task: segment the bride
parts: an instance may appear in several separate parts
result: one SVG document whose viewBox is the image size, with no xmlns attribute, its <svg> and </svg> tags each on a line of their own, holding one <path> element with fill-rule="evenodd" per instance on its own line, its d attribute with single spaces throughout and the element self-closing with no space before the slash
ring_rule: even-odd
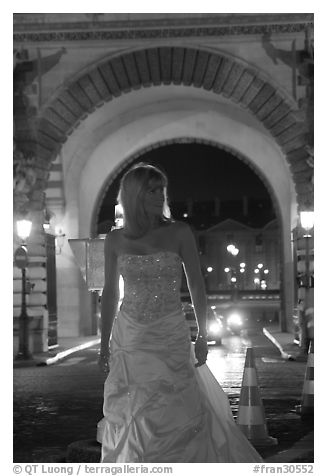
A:
<svg viewBox="0 0 327 476">
<path fill-rule="evenodd" d="M 140 462 L 155 463 L 258 462 L 262 459 L 234 422 L 227 397 L 205 363 L 207 358 L 206 323 L 207 302 L 195 240 L 188 224 L 172 221 L 167 200 L 167 178 L 160 170 L 153 166 L 141 163 L 130 169 L 122 178 L 118 199 L 123 209 L 124 227 L 108 233 L 105 242 L 105 283 L 102 295 L 101 324 L 101 342 L 99 365 L 102 371 L 108 374 L 104 387 L 104 417 L 99 424 L 99 439 L 102 446 L 101 463 L 135 463 Z M 198 323 L 198 335 L 194 346 L 190 342 L 189 329 L 181 308 L 180 291 L 183 266 Z M 124 280 L 124 298 L 118 311 L 120 274 Z"/>
</svg>

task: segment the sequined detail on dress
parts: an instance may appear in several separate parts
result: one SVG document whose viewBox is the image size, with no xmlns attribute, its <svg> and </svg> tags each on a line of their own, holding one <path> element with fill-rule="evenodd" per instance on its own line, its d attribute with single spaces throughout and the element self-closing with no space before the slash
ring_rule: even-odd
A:
<svg viewBox="0 0 327 476">
<path fill-rule="evenodd" d="M 163 316 L 181 309 L 180 293 L 182 272 L 182 263 L 178 254 L 170 251 L 161 251 L 152 254 L 142 255 L 123 254 L 118 257 L 119 270 L 124 280 L 124 296 L 121 308 L 125 312 L 139 321 L 144 322 L 157 319 Z"/>
</svg>

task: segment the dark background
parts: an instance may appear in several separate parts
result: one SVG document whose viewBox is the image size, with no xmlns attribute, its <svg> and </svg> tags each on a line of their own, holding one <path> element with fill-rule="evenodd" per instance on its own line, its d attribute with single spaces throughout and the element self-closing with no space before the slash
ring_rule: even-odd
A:
<svg viewBox="0 0 327 476">
<path fill-rule="evenodd" d="M 226 219 L 231 218 L 252 227 L 259 228 L 275 218 L 272 201 L 264 184 L 252 169 L 244 162 L 225 150 L 209 145 L 194 143 L 174 144 L 162 146 L 151 150 L 138 158 L 121 171 L 109 188 L 101 205 L 98 220 L 98 233 L 106 233 L 114 221 L 114 210 L 121 177 L 134 163 L 145 162 L 157 166 L 168 175 L 168 192 L 170 207 L 174 218 L 188 221 L 195 229 L 205 229 Z M 187 210 L 187 199 L 193 199 L 193 215 L 185 219 L 183 215 Z M 220 211 L 219 216 L 214 216 L 214 200 L 216 196 L 220 201 Z M 243 196 L 248 198 L 248 215 L 243 214 Z"/>
</svg>

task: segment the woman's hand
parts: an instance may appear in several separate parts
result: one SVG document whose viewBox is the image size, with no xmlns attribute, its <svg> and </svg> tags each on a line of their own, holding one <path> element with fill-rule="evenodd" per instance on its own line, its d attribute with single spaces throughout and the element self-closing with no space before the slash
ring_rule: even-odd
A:
<svg viewBox="0 0 327 476">
<path fill-rule="evenodd" d="M 206 363 L 207 357 L 208 352 L 207 341 L 206 337 L 202 336 L 198 336 L 195 343 L 195 355 L 198 361 L 195 365 L 195 367 L 198 367 L 203 365 Z"/>
<path fill-rule="evenodd" d="M 102 354 L 100 351 L 98 359 L 98 365 L 100 369 L 101 372 L 107 375 L 110 371 L 109 362 L 110 353 Z"/>
</svg>

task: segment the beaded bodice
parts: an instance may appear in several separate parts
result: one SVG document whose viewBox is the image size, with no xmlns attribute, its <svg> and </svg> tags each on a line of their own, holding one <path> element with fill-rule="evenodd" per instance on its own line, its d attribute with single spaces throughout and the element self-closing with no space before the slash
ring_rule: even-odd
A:
<svg viewBox="0 0 327 476">
<path fill-rule="evenodd" d="M 119 270 L 124 280 L 124 298 L 121 306 L 121 310 L 127 313 L 132 317 L 140 321 L 151 321 L 181 309 L 180 293 L 182 272 L 182 264 L 181 259 L 178 254 L 170 251 L 161 251 L 155 253 L 144 255 L 139 255 L 123 254 L 118 257 Z"/>
</svg>

